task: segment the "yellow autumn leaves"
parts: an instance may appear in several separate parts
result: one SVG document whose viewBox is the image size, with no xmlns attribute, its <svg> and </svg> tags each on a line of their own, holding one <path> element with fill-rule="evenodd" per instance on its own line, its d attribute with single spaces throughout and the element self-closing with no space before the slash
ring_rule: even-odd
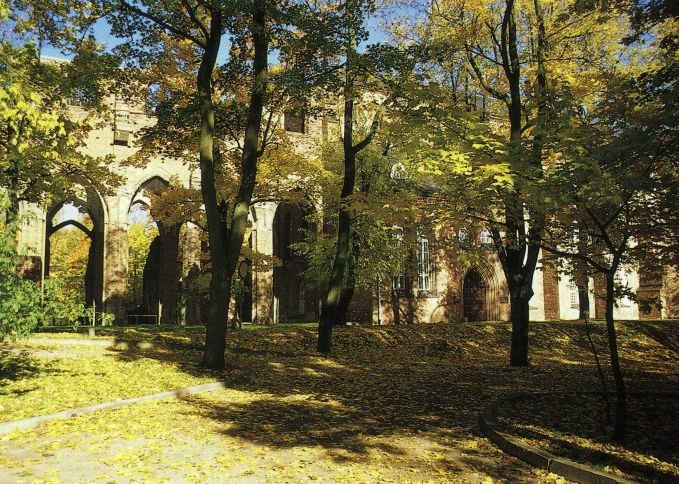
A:
<svg viewBox="0 0 679 484">
<path fill-rule="evenodd" d="M 107 329 L 117 351 L 100 346 L 53 343 L 5 344 L 0 352 L 0 400 L 6 420 L 220 379 L 226 382 L 227 389 L 170 400 L 154 401 L 56 422 L 0 437 L 0 481 L 102 482 L 131 480 L 203 482 L 207 481 L 302 482 L 493 482 L 507 479 L 558 482 L 558 478 L 511 459 L 486 440 L 477 429 L 478 414 L 487 403 L 509 392 L 523 390 L 571 390 L 596 388 L 596 373 L 582 323 L 536 323 L 531 334 L 532 367 L 508 370 L 505 359 L 510 333 L 508 324 L 447 324 L 337 329 L 332 357 L 319 356 L 315 351 L 315 333 L 313 329 L 278 326 L 265 329 L 229 332 L 226 370 L 223 374 L 203 374 L 197 367 L 203 328 Z M 623 362 L 630 379 L 640 387 L 677 384 L 676 356 L 663 342 L 675 339 L 679 326 L 671 323 L 642 323 L 620 324 Z M 599 344 L 605 341 L 605 327 L 593 322 L 594 341 Z"/>
</svg>

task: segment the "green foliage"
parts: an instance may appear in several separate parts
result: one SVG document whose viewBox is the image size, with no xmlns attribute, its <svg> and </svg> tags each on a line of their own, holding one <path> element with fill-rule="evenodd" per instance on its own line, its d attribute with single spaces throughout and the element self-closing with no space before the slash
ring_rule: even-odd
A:
<svg viewBox="0 0 679 484">
<path fill-rule="evenodd" d="M 82 231 L 74 227 L 66 226 L 50 236 L 50 260 L 49 277 L 58 279 L 63 282 L 63 289 L 83 301 L 85 300 L 85 280 L 91 242 L 89 237 Z M 88 225 L 86 220 L 83 224 Z"/>
<path fill-rule="evenodd" d="M 115 314 L 103 312 L 100 316 L 101 326 L 112 326 L 115 321 Z"/>
<path fill-rule="evenodd" d="M 57 278 L 50 277 L 44 281 L 43 298 L 39 313 L 40 326 L 77 326 L 82 318 L 86 317 L 86 310 L 80 294 L 71 292 L 64 281 Z"/>
<path fill-rule="evenodd" d="M 128 307 L 135 307 L 142 304 L 143 280 L 144 271 L 151 244 L 154 239 L 158 234 L 158 230 L 151 222 L 150 217 L 145 220 L 137 220 L 130 224 L 128 232 L 129 241 L 128 286 L 127 284 L 128 298 Z"/>
<path fill-rule="evenodd" d="M 11 3 L 12 11 L 10 19 L 0 19 L 0 27 L 5 35 L 12 36 L 12 42 L 0 39 L 0 130 L 3 134 L 0 138 L 0 187 L 7 188 L 11 203 L 6 209 L 10 217 L 17 216 L 19 200 L 47 204 L 69 199 L 77 199 L 82 186 L 92 187 L 104 194 L 120 180 L 111 173 L 104 159 L 83 154 L 82 149 L 86 136 L 95 124 L 90 114 L 100 117 L 106 112 L 101 105 L 104 96 L 111 91 L 105 87 L 103 78 L 115 77 L 117 61 L 112 57 L 102 53 L 100 47 L 88 38 L 79 43 L 74 59 L 70 62 L 47 60 L 41 57 L 38 49 L 30 39 L 30 34 L 35 22 L 29 14 L 25 19 L 19 13 L 28 6 Z M 68 105 L 73 100 L 86 109 L 75 113 Z M 31 12 L 37 14 L 38 8 Z"/>
<path fill-rule="evenodd" d="M 418 189 L 409 179 L 395 180 L 389 176 L 395 159 L 380 153 L 380 146 L 368 146 L 357 155 L 356 165 L 357 191 L 344 202 L 354 211 L 355 216 L 352 229 L 352 243 L 358 255 L 356 287 L 366 289 L 373 289 L 378 279 L 387 280 L 393 275 L 405 272 L 407 255 L 412 247 L 411 240 L 403 240 L 403 231 L 415 231 L 422 220 L 417 205 Z M 305 282 L 319 289 L 325 289 L 335 255 L 337 240 L 336 234 L 311 230 L 306 232 L 302 242 L 293 244 L 294 251 L 306 260 Z M 317 224 L 322 224 L 325 220 L 334 222 L 340 203 L 337 187 L 342 182 L 343 154 L 339 143 L 328 143 L 323 147 L 324 172 L 321 181 L 323 212 L 309 216 Z"/>
<path fill-rule="evenodd" d="M 66 325 L 77 325 L 84 312 L 84 306 L 78 293 L 69 290 L 65 281 L 55 278 L 45 280 L 42 295 L 39 283 L 21 278 L 16 267 L 20 258 L 16 250 L 17 222 L 2 223 L 0 225 L 0 295 L 0 341 L 6 336 L 13 340 L 27 337 L 37 326 Z M 1 195 L 0 200 L 0 213 L 8 204 L 6 195 Z"/>
<path fill-rule="evenodd" d="M 17 264 L 18 258 L 14 246 L 15 231 L 10 227 L 0 223 L 0 295 L 0 341 L 7 336 L 14 340 L 27 337 L 30 333 L 40 323 L 40 288 L 35 282 L 21 279 L 17 272 Z"/>
</svg>

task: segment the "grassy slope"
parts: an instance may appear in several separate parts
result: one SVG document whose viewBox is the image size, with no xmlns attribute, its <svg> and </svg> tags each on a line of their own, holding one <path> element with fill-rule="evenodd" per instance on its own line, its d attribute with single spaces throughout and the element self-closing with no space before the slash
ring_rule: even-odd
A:
<svg viewBox="0 0 679 484">
<path fill-rule="evenodd" d="M 197 366 L 204 333 L 200 327 L 172 329 L 151 327 L 112 329 L 101 332 L 99 337 L 127 343 L 128 348 L 110 350 L 86 346 L 39 343 L 5 344 L 0 355 L 0 407 L 4 421 L 47 413 L 92 403 L 139 395 L 203 382 L 223 375 L 204 372 Z M 437 366 L 442 358 L 447 365 L 505 366 L 510 337 L 509 326 L 505 324 L 444 324 L 394 327 L 350 327 L 336 329 L 333 357 L 337 362 L 346 361 L 374 366 L 378 371 L 382 361 L 386 365 L 412 362 L 421 363 L 428 360 Z M 278 357 L 296 357 L 306 359 L 315 357 L 315 330 L 278 326 L 252 331 L 229 332 L 228 343 L 230 376 L 246 372 L 249 378 L 268 368 L 268 360 Z M 679 324 L 663 322 L 631 322 L 620 324 L 620 337 L 623 366 L 642 369 L 648 376 L 677 362 L 679 343 Z M 548 368 L 591 365 L 593 361 L 582 323 L 534 323 L 531 332 L 531 355 L 534 365 Z M 593 336 L 605 363 L 607 354 L 604 329 L 602 323 L 593 323 Z M 136 345 L 140 341 L 151 342 L 154 348 L 141 350 Z M 51 336 L 72 337 L 65 333 Z M 636 384 L 633 379 L 630 383 L 632 390 Z"/>
<path fill-rule="evenodd" d="M 203 336 L 200 330 L 174 332 L 143 329 L 116 330 L 111 339 L 128 342 L 127 348 L 111 351 L 96 347 L 47 345 L 5 345 L 5 349 L 39 351 L 32 356 L 3 353 L 0 404 L 6 406 L 5 420 L 148 391 L 154 384 L 156 389 L 179 386 L 217 377 L 225 379 L 230 389 L 179 401 L 156 402 L 52 424 L 32 431 L 14 433 L 0 443 L 0 466 L 9 469 L 8 479 L 18 475 L 76 481 L 105 480 L 113 468 L 117 477 L 205 481 L 206 476 L 220 475 L 227 479 L 323 480 L 372 482 L 407 481 L 544 479 L 548 477 L 501 453 L 478 433 L 477 415 L 488 402 L 512 390 L 595 390 L 598 384 L 582 323 L 535 323 L 531 335 L 531 368 L 508 369 L 509 324 L 475 324 L 340 328 L 335 331 L 335 352 L 328 358 L 315 353 L 315 333 L 312 329 L 275 327 L 256 331 L 229 332 L 227 370 L 221 375 L 204 374 L 197 366 Z M 620 325 L 621 353 L 630 389 L 676 388 L 679 323 L 629 323 Z M 606 348 L 604 329 L 599 322 L 594 326 L 594 339 L 602 351 Z M 154 348 L 141 350 L 135 342 L 152 340 Z M 89 461 L 86 469 L 73 463 L 81 459 Z"/>
</svg>

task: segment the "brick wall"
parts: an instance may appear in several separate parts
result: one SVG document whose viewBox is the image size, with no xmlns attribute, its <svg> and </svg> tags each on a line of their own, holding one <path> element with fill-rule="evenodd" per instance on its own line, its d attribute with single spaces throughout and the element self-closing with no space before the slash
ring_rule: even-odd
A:
<svg viewBox="0 0 679 484">
<path fill-rule="evenodd" d="M 605 296 L 606 292 L 605 287 L 605 276 L 602 274 L 596 274 L 594 277 L 594 294 L 595 296 L 594 313 L 591 317 L 602 319 L 605 317 Z"/>
<path fill-rule="evenodd" d="M 550 264 L 545 264 L 543 267 L 543 280 L 544 302 L 545 319 L 560 319 L 559 291 L 558 270 Z"/>
<path fill-rule="evenodd" d="M 372 319 L 373 311 L 371 295 L 370 291 L 366 290 L 361 291 L 357 290 L 354 295 L 349 305 L 347 317 L 347 322 L 357 322 L 361 324 L 372 324 Z"/>
</svg>

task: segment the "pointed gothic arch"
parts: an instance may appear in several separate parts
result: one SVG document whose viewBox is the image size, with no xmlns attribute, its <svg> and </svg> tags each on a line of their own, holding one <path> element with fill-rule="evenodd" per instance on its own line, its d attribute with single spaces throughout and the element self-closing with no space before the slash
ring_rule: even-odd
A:
<svg viewBox="0 0 679 484">
<path fill-rule="evenodd" d="M 490 265 L 484 262 L 480 262 L 467 270 L 461 282 L 463 297 L 463 319 L 466 321 L 492 321 L 500 319 L 500 300 L 499 302 L 500 289 L 499 282 L 496 273 Z"/>
<path fill-rule="evenodd" d="M 75 198 L 59 201 L 46 211 L 45 223 L 44 254 L 44 278 L 49 277 L 52 260 L 50 237 L 66 227 L 72 226 L 78 229 L 86 235 L 90 241 L 87 264 L 84 279 L 84 303 L 88 306 L 94 305 L 98 308 L 102 308 L 103 300 L 104 272 L 104 234 L 107 215 L 107 208 L 101 196 L 92 188 L 83 188 L 83 198 Z M 91 228 L 78 220 L 71 218 L 55 223 L 55 217 L 63 207 L 70 204 L 79 207 L 89 218 L 91 222 Z"/>
<path fill-rule="evenodd" d="M 132 313 L 157 316 L 162 324 L 176 324 L 178 320 L 178 305 L 181 282 L 182 264 L 180 259 L 179 240 L 181 225 L 177 224 L 168 225 L 154 218 L 159 233 L 152 241 L 144 264 L 142 289 L 140 301 L 128 301 L 128 311 Z M 159 174 L 147 178 L 139 184 L 130 200 L 128 211 L 128 218 L 136 205 L 142 205 L 150 209 L 151 202 L 149 194 L 160 195 L 169 185 L 169 181 Z"/>
</svg>

